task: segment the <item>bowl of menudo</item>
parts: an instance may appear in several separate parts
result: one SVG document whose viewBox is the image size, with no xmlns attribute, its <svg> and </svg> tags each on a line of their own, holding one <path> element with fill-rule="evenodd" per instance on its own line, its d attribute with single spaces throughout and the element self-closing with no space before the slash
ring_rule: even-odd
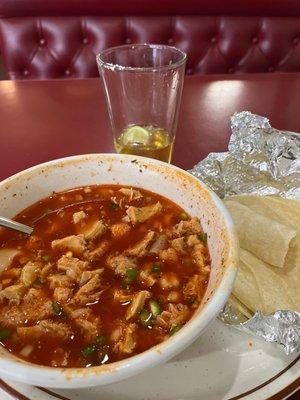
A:
<svg viewBox="0 0 300 400">
<path fill-rule="evenodd" d="M 107 154 L 77 156 L 53 161 L 26 170 L 0 183 L 0 214 L 33 227 L 33 233 L 28 235 L 1 228 L 0 233 L 0 375 L 6 378 L 40 386 L 63 388 L 85 387 L 112 383 L 141 372 L 167 360 L 182 350 L 197 338 L 222 309 L 232 289 L 237 267 L 237 243 L 231 219 L 221 200 L 203 184 L 183 170 L 159 161 L 129 155 Z"/>
</svg>

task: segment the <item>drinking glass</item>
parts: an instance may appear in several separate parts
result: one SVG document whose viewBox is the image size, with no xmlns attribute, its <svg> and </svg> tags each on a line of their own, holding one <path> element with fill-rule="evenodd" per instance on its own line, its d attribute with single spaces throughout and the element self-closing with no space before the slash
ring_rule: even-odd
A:
<svg viewBox="0 0 300 400">
<path fill-rule="evenodd" d="M 186 54 L 177 48 L 164 45 L 142 44 L 120 46 L 107 49 L 97 55 L 97 62 L 100 74 L 103 80 L 108 109 L 114 140 L 116 152 L 144 156 L 158 159 L 170 163 L 176 131 L 183 84 L 186 59 Z"/>
</svg>

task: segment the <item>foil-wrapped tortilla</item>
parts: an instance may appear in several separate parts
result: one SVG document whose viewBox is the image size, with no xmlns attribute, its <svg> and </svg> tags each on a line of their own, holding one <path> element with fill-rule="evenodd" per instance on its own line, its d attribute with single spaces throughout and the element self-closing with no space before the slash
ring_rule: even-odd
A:
<svg viewBox="0 0 300 400">
<path fill-rule="evenodd" d="M 204 182 L 222 198 L 232 195 L 239 194 L 276 195 L 287 198 L 300 198 L 300 134 L 276 130 L 270 126 L 268 119 L 246 112 L 234 113 L 231 119 L 232 134 L 229 141 L 228 152 L 210 154 L 190 171 L 193 175 Z"/>
<path fill-rule="evenodd" d="M 235 113 L 231 120 L 232 134 L 229 141 L 228 152 L 209 154 L 207 158 L 200 162 L 189 172 L 200 180 L 204 182 L 222 198 L 226 198 L 236 195 L 274 195 L 291 199 L 300 199 L 300 134 L 276 130 L 270 126 L 269 119 L 246 112 Z M 249 319 L 245 318 L 247 311 L 243 304 L 235 296 L 227 305 L 219 317 L 223 322 L 233 325 L 239 330 L 256 335 L 268 341 L 278 343 L 287 355 L 300 351 L 300 314 L 294 310 L 279 310 L 268 315 L 263 315 L 261 311 L 256 312 L 253 317 Z M 289 232 L 283 234 L 283 245 L 280 249 L 276 247 L 277 254 L 268 253 L 262 254 L 262 259 L 278 268 L 283 267 L 284 255 L 288 245 L 295 235 L 292 225 Z M 244 205 L 247 209 L 247 204 L 234 208 L 237 213 Z M 276 229 L 280 228 L 280 222 L 277 218 Z M 264 226 L 265 230 L 272 229 L 272 227 Z M 256 253 L 255 249 L 247 249 Z M 291 301 L 283 304 L 293 304 Z M 248 209 L 248 213 L 254 211 Z M 300 229 L 296 225 L 294 229 Z"/>
</svg>

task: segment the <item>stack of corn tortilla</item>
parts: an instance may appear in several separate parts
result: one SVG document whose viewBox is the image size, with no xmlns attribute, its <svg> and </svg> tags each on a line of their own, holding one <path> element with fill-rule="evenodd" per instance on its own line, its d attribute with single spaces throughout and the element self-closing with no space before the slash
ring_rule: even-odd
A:
<svg viewBox="0 0 300 400">
<path fill-rule="evenodd" d="M 284 199 L 271 196 L 234 196 L 227 199 L 225 203 L 234 220 L 240 243 L 240 266 L 233 291 L 229 303 L 249 319 L 257 310 L 265 314 L 269 314 L 279 310 L 290 310 L 300 312 L 300 201 Z"/>
</svg>

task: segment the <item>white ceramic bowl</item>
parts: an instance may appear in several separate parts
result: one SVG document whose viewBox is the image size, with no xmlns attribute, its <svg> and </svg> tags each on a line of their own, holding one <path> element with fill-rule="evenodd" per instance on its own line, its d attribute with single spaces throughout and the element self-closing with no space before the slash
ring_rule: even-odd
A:
<svg viewBox="0 0 300 400">
<path fill-rule="evenodd" d="M 207 289 L 203 301 L 190 321 L 175 335 L 166 341 L 142 353 L 119 362 L 87 369 L 81 368 L 64 369 L 38 366 L 24 361 L 12 355 L 0 345 L 0 375 L 5 378 L 39 386 L 61 388 L 73 388 L 109 384 L 139 373 L 174 356 L 195 340 L 218 314 L 224 305 L 232 289 L 237 269 L 238 255 L 238 247 L 231 217 L 219 198 L 202 183 L 186 172 L 174 166 L 154 160 L 140 157 L 114 154 L 92 154 L 60 159 L 36 166 L 15 175 L 0 183 L 0 215 L 12 217 L 28 206 L 45 197 L 51 195 L 53 191 L 60 191 L 81 186 L 95 184 L 119 184 L 130 185 L 150 190 L 171 199 L 192 215 L 200 218 L 202 226 L 208 235 L 208 242 L 212 263 L 212 269 Z"/>
</svg>

